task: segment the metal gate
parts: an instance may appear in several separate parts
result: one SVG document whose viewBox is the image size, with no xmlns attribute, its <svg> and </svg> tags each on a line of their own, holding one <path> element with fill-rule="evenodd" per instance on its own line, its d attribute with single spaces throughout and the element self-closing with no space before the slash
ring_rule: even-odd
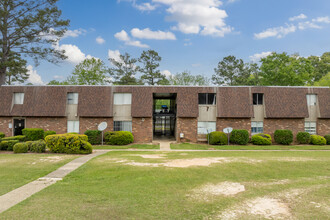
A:
<svg viewBox="0 0 330 220">
<path fill-rule="evenodd" d="M 153 126 L 154 135 L 164 135 L 173 136 L 175 132 L 175 120 L 176 120 L 175 116 L 154 116 L 154 124 L 153 122 L 154 128 Z"/>
</svg>

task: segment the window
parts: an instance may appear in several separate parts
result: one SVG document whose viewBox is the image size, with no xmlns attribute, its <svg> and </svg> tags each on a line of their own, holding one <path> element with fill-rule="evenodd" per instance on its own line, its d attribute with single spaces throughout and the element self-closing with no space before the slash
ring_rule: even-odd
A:
<svg viewBox="0 0 330 220">
<path fill-rule="evenodd" d="M 24 100 L 24 93 L 14 93 L 14 104 L 23 104 Z"/>
<path fill-rule="evenodd" d="M 254 134 L 263 133 L 263 122 L 251 122 L 251 133 Z"/>
<path fill-rule="evenodd" d="M 199 93 L 198 96 L 199 104 L 202 105 L 215 105 L 216 103 L 216 94 L 212 93 Z"/>
<path fill-rule="evenodd" d="M 307 132 L 311 134 L 316 134 L 316 122 L 305 122 L 305 132 Z"/>
<path fill-rule="evenodd" d="M 132 122 L 130 121 L 114 121 L 114 131 L 128 131 L 132 132 Z"/>
<path fill-rule="evenodd" d="M 78 104 L 78 93 L 68 93 L 67 96 L 67 104 Z"/>
<path fill-rule="evenodd" d="M 198 134 L 206 134 L 211 132 L 216 131 L 216 122 L 198 122 Z"/>
<path fill-rule="evenodd" d="M 253 93 L 253 105 L 263 105 L 263 94 L 261 93 Z"/>
<path fill-rule="evenodd" d="M 67 124 L 67 132 L 69 133 L 74 132 L 79 133 L 79 121 L 68 121 Z"/>
<path fill-rule="evenodd" d="M 316 104 L 316 102 L 317 98 L 315 94 L 308 94 L 306 95 L 307 101 L 308 106 L 315 106 Z"/>
<path fill-rule="evenodd" d="M 114 105 L 124 105 L 128 104 L 127 105 L 131 104 L 131 93 L 115 93 L 114 96 Z"/>
</svg>

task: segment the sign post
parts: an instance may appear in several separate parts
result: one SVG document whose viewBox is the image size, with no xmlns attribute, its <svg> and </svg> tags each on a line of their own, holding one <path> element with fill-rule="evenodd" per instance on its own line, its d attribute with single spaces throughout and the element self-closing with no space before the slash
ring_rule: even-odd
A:
<svg viewBox="0 0 330 220">
<path fill-rule="evenodd" d="M 232 132 L 233 128 L 231 127 L 227 127 L 223 129 L 223 132 L 227 134 L 228 144 L 229 146 L 229 134 Z"/>
<path fill-rule="evenodd" d="M 102 146 L 103 144 L 103 132 L 107 127 L 107 122 L 103 122 L 98 125 L 98 130 L 102 132 Z"/>
</svg>

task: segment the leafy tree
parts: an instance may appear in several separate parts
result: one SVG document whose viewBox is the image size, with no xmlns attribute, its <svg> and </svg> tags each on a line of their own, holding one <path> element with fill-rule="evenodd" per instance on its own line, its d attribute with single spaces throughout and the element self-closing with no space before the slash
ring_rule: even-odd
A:
<svg viewBox="0 0 330 220">
<path fill-rule="evenodd" d="M 321 57 L 315 56 L 311 56 L 307 58 L 311 61 L 311 64 L 314 68 L 314 72 L 312 75 L 312 83 L 319 81 L 322 77 L 326 76 L 330 71 L 330 52 L 325 52 Z"/>
<path fill-rule="evenodd" d="M 141 80 L 145 82 L 146 84 L 151 85 L 157 85 L 164 83 L 166 79 L 165 75 L 162 74 L 158 68 L 160 64 L 159 63 L 162 59 L 156 51 L 152 50 L 147 50 L 149 51 L 143 51 L 139 59 L 138 59 L 141 64 L 142 62 L 143 67 L 139 67 L 139 69 L 138 69 L 143 75 L 141 76 Z"/>
<path fill-rule="evenodd" d="M 205 86 L 209 85 L 209 80 L 208 78 L 201 75 L 195 75 L 197 76 L 192 75 L 189 71 L 183 71 L 185 72 L 174 74 L 176 75 L 171 75 L 169 81 L 171 85 L 188 85 L 192 86 L 194 85 L 201 86 Z"/>
<path fill-rule="evenodd" d="M 21 58 L 21 54 L 31 56 L 34 60 L 37 65 L 40 58 L 53 63 L 56 63 L 65 58 L 64 51 L 60 51 L 52 46 L 64 33 L 70 21 L 61 19 L 61 11 L 57 8 L 56 4 L 58 0 L 1 0 L 0 3 L 0 86 L 5 83 L 7 74 L 9 74 L 10 78 L 15 75 L 17 79 L 24 80 L 24 75 L 26 72 L 26 61 Z M 21 73 L 23 77 L 18 77 Z"/>
<path fill-rule="evenodd" d="M 257 86 L 261 84 L 260 74 L 260 70 L 258 64 L 256 63 L 251 63 L 244 65 L 246 66 L 245 69 L 248 73 L 249 75 L 249 79 L 248 77 L 246 85 L 250 85 Z"/>
<path fill-rule="evenodd" d="M 12 53 L 11 54 L 8 58 L 7 63 L 6 83 L 8 85 L 10 85 L 16 82 L 22 83 L 29 78 L 28 69 L 27 71 L 26 64 L 27 64 L 26 60 L 21 59 L 20 54 L 16 54 Z"/>
<path fill-rule="evenodd" d="M 246 70 L 245 65 L 242 59 L 238 59 L 234 56 L 228 56 L 223 58 L 223 60 L 219 62 L 217 68 L 214 69 L 215 73 L 212 77 L 212 80 L 214 84 L 221 85 L 227 84 L 228 85 L 246 85 L 249 77 L 250 75 L 248 71 Z"/>
<path fill-rule="evenodd" d="M 261 59 L 260 73 L 261 81 L 261 85 L 270 86 L 268 85 L 287 86 L 300 86 L 305 85 L 311 82 L 311 76 L 313 72 L 313 66 L 311 65 L 311 61 L 303 57 L 300 57 L 296 54 L 289 56 L 286 52 L 278 54 L 274 52 L 270 55 L 266 57 Z"/>
<path fill-rule="evenodd" d="M 313 84 L 316 86 L 329 86 L 330 88 L 330 71 L 328 74 L 324 76 L 318 81 Z"/>
<path fill-rule="evenodd" d="M 56 80 L 51 80 L 50 83 L 49 81 L 47 85 L 68 85 L 70 84 L 66 81 L 61 82 Z"/>
<path fill-rule="evenodd" d="M 108 69 L 105 65 L 104 62 L 99 59 L 92 58 L 90 59 L 86 59 L 77 65 L 76 65 L 74 70 L 72 74 L 72 76 L 68 77 L 67 82 L 71 85 L 102 85 L 110 83 L 110 81 L 107 76 L 106 74 L 108 73 Z"/>
<path fill-rule="evenodd" d="M 129 54 L 125 53 L 124 55 L 120 55 L 120 60 L 116 60 L 112 58 L 109 59 L 112 64 L 115 67 L 110 69 L 110 75 L 113 79 L 113 84 L 118 85 L 135 85 L 142 84 L 140 80 L 137 80 L 135 76 L 138 70 L 138 68 L 136 65 L 137 60 L 135 58 L 131 58 Z"/>
</svg>

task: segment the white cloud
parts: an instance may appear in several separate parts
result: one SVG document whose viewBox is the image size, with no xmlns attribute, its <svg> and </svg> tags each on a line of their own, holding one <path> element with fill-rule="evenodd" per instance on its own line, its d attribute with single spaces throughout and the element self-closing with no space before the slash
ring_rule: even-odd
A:
<svg viewBox="0 0 330 220">
<path fill-rule="evenodd" d="M 77 64 L 83 61 L 83 60 L 92 58 L 91 54 L 86 56 L 76 45 L 68 44 L 63 44 L 61 45 L 57 44 L 53 46 L 55 47 L 54 48 L 58 50 L 65 50 L 65 54 L 68 58 L 67 61 L 74 64 Z"/>
<path fill-rule="evenodd" d="M 322 29 L 322 27 L 312 22 L 308 21 L 304 22 L 299 22 L 298 24 L 298 28 L 301 30 L 310 29 L 314 29 L 312 28 L 317 29 Z"/>
<path fill-rule="evenodd" d="M 85 29 L 79 28 L 81 29 L 71 30 L 67 30 L 64 34 L 62 38 L 63 39 L 68 37 L 72 37 L 75 38 L 81 35 L 86 33 L 87 31 Z"/>
<path fill-rule="evenodd" d="M 64 79 L 64 76 L 60 75 L 54 75 L 53 78 L 56 79 Z"/>
<path fill-rule="evenodd" d="M 222 37 L 226 34 L 232 32 L 233 28 L 229 27 L 225 22 L 224 19 L 228 16 L 225 10 L 219 8 L 222 4 L 222 2 L 218 0 L 202 0 L 204 1 L 196 0 L 153 0 L 154 3 L 160 3 L 168 6 L 167 12 L 171 15 L 167 17 L 167 20 L 177 22 L 176 26 L 172 27 L 173 30 L 177 30 L 187 34 L 198 34 L 216 36 Z"/>
<path fill-rule="evenodd" d="M 153 31 L 148 28 L 141 30 L 137 28 L 133 28 L 131 31 L 131 35 L 136 38 L 143 39 L 163 40 L 176 40 L 176 39 L 175 35 L 171 32 L 164 32 L 159 30 L 157 31 Z"/>
<path fill-rule="evenodd" d="M 289 21 L 293 21 L 305 19 L 308 17 L 304 14 L 299 14 L 301 15 L 294 16 L 289 18 Z"/>
<path fill-rule="evenodd" d="M 125 30 L 121 30 L 123 31 L 117 33 L 113 36 L 116 36 L 114 37 L 121 41 L 124 41 L 126 45 L 138 47 L 145 48 L 149 48 L 149 46 L 145 44 L 143 44 L 139 41 L 135 41 L 130 39 L 130 38 Z"/>
<path fill-rule="evenodd" d="M 261 58 L 264 58 L 272 54 L 273 53 L 269 51 L 267 52 L 257 53 L 251 56 L 249 56 L 250 60 L 254 62 L 258 62 Z"/>
<path fill-rule="evenodd" d="M 315 19 L 312 19 L 312 22 L 323 23 L 329 24 L 330 22 L 330 18 L 327 16 L 323 17 L 319 17 Z"/>
<path fill-rule="evenodd" d="M 109 48 L 108 53 L 108 58 L 111 59 L 109 58 L 113 59 L 118 62 L 122 62 L 121 57 L 120 59 L 120 55 L 121 55 L 119 50 L 110 50 Z"/>
<path fill-rule="evenodd" d="M 161 74 L 165 75 L 168 79 L 171 75 L 172 75 L 170 71 L 168 70 L 164 70 L 160 72 L 162 73 Z"/>
<path fill-rule="evenodd" d="M 28 80 L 27 80 L 28 82 L 33 84 L 34 85 L 43 85 L 45 84 L 42 80 L 40 75 L 38 74 L 36 70 L 33 70 L 33 66 L 32 65 L 28 65 L 27 68 L 29 76 Z"/>
<path fill-rule="evenodd" d="M 155 5 L 153 5 L 149 3 L 136 4 L 134 0 L 133 2 L 133 6 L 139 10 L 142 11 L 151 11 L 155 10 L 157 6 Z"/>
<path fill-rule="evenodd" d="M 199 63 L 195 63 L 190 66 L 194 67 L 200 67 L 202 65 Z"/>
<path fill-rule="evenodd" d="M 269 28 L 262 32 L 253 35 L 257 39 L 262 39 L 271 37 L 282 38 L 288 34 L 296 31 L 297 29 L 295 25 L 288 25 L 287 23 L 286 27 L 282 26 L 273 28 Z"/>
<path fill-rule="evenodd" d="M 99 35 L 96 39 L 96 42 L 99 44 L 104 44 L 105 42 L 105 40 L 100 36 Z"/>
</svg>

